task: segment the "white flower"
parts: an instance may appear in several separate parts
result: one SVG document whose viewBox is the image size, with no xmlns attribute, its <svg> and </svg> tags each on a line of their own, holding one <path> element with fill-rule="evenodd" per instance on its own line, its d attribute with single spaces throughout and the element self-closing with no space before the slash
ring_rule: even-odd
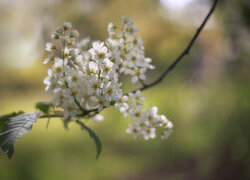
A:
<svg viewBox="0 0 250 180">
<path fill-rule="evenodd" d="M 57 73 L 58 74 L 64 73 L 63 72 L 63 64 L 64 64 L 62 59 L 58 58 L 55 58 L 55 62 L 53 66 L 53 72 Z"/>
<path fill-rule="evenodd" d="M 129 96 L 132 100 L 133 101 L 140 103 L 142 103 L 142 100 L 146 98 L 143 96 L 141 96 L 141 92 L 142 91 L 138 90 L 134 93 L 129 93 Z"/>
<path fill-rule="evenodd" d="M 139 57 L 140 59 L 139 55 L 140 54 L 138 54 L 134 51 L 130 51 L 130 53 L 126 54 L 125 57 L 127 61 L 130 68 L 132 68 L 136 66 L 136 62 L 138 59 Z"/>
<path fill-rule="evenodd" d="M 76 106 L 74 104 L 70 104 L 66 102 L 62 105 L 62 107 L 64 110 L 64 118 L 67 119 L 70 117 L 75 117 L 76 115 Z"/>
<path fill-rule="evenodd" d="M 97 42 L 97 41 L 92 44 L 93 46 L 93 48 L 88 51 L 92 54 L 93 60 L 97 61 L 101 61 L 106 58 L 108 58 L 107 53 L 108 49 L 104 44 L 104 42 Z"/>
<path fill-rule="evenodd" d="M 70 53 L 69 48 L 65 47 L 64 52 L 64 58 L 68 58 L 70 55 Z"/>
<path fill-rule="evenodd" d="M 131 23 L 133 20 L 133 18 L 127 18 L 124 16 L 120 16 L 120 17 L 126 25 L 126 23 Z"/>
<path fill-rule="evenodd" d="M 70 45 L 69 44 L 71 41 L 70 37 L 66 35 L 64 36 L 60 36 L 60 41 L 61 39 L 62 44 L 66 45 Z"/>
<path fill-rule="evenodd" d="M 104 120 L 104 117 L 102 115 L 98 114 L 94 116 L 93 119 L 94 122 L 100 122 Z"/>
<path fill-rule="evenodd" d="M 102 70 L 102 72 L 104 76 L 107 75 L 112 71 L 113 71 L 112 67 L 113 69 L 113 63 L 108 59 L 104 59 L 104 60 L 101 66 Z"/>
<path fill-rule="evenodd" d="M 121 51 L 125 50 L 124 49 L 124 42 L 123 40 L 119 41 L 112 39 L 111 40 L 110 38 L 106 40 L 106 45 L 107 43 L 108 48 L 112 53 L 116 53 L 120 55 Z"/>
<path fill-rule="evenodd" d="M 54 40 L 56 40 L 60 38 L 60 34 L 56 32 L 54 32 L 51 34 L 51 38 Z"/>
<path fill-rule="evenodd" d="M 173 127 L 173 123 L 170 121 L 168 121 L 167 126 L 168 129 L 172 129 Z"/>
<path fill-rule="evenodd" d="M 172 122 L 167 119 L 165 115 L 161 115 L 160 117 L 159 115 L 159 120 L 161 124 L 161 126 L 168 129 L 172 129 L 173 127 L 173 126 Z"/>
<path fill-rule="evenodd" d="M 79 32 L 76 30 L 72 30 L 70 33 L 70 37 L 73 38 L 78 37 L 79 36 Z"/>
<path fill-rule="evenodd" d="M 132 36 L 135 37 L 137 32 L 139 31 L 137 27 L 135 26 L 133 22 L 127 22 L 129 23 L 125 24 L 124 28 L 125 32 L 124 30 L 125 34 L 125 36 L 128 38 Z"/>
<path fill-rule="evenodd" d="M 96 63 L 92 61 L 88 64 L 88 68 L 87 72 L 88 74 L 92 73 L 96 73 L 98 71 L 98 67 L 97 63 Z"/>
<path fill-rule="evenodd" d="M 102 91 L 101 91 L 103 84 L 104 83 L 99 82 L 99 81 L 98 77 L 94 77 L 92 78 L 91 78 L 87 85 L 88 86 L 87 91 L 89 95 L 93 95 L 100 96 Z"/>
<path fill-rule="evenodd" d="M 132 117 L 133 122 L 134 121 L 138 121 L 142 122 L 143 120 L 143 113 L 141 112 L 142 106 L 136 106 L 135 109 L 131 109 L 130 112 L 130 113 Z"/>
<path fill-rule="evenodd" d="M 130 76 L 133 72 L 132 67 L 131 69 L 129 61 L 123 61 L 122 63 L 122 67 L 120 69 L 120 73 L 124 73 L 126 75 L 130 74 Z"/>
<path fill-rule="evenodd" d="M 154 69 L 155 67 L 149 63 L 152 61 L 151 58 L 142 58 L 140 59 L 136 62 L 136 65 L 143 68 Z"/>
<path fill-rule="evenodd" d="M 103 92 L 104 90 L 106 100 L 109 101 L 116 99 L 117 99 L 118 95 L 117 94 L 118 88 L 116 84 L 115 84 L 110 81 L 111 82 L 106 83 L 103 88 Z"/>
<path fill-rule="evenodd" d="M 123 61 L 118 53 L 115 53 L 111 54 L 111 58 L 110 56 L 111 61 L 115 64 L 115 69 L 118 69 L 120 64 L 123 62 Z"/>
<path fill-rule="evenodd" d="M 54 57 L 51 53 L 43 62 L 43 64 L 47 64 L 49 62 L 54 60 Z"/>
<path fill-rule="evenodd" d="M 117 108 L 121 108 L 119 107 L 122 106 L 125 102 L 126 104 L 128 100 L 128 96 L 126 95 L 122 96 L 118 96 L 117 98 L 114 106 Z"/>
<path fill-rule="evenodd" d="M 133 43 L 134 48 L 138 48 L 144 50 L 143 41 L 141 37 L 136 36 L 135 38 L 134 36 Z"/>
<path fill-rule="evenodd" d="M 55 89 L 58 88 L 58 77 L 55 75 L 54 75 L 52 70 L 50 68 L 48 71 L 48 76 L 44 79 L 44 83 L 46 86 L 45 91 L 48 92 L 54 92 Z"/>
<path fill-rule="evenodd" d="M 147 140 L 151 138 L 152 139 L 154 139 L 156 136 L 155 131 L 156 129 L 155 128 L 151 128 L 145 127 L 145 129 L 143 129 L 143 133 L 142 131 L 145 140 Z"/>
<path fill-rule="evenodd" d="M 83 39 L 78 43 L 76 45 L 80 50 L 85 51 L 86 51 L 89 46 L 90 42 L 90 39 L 91 38 L 87 37 Z"/>
<path fill-rule="evenodd" d="M 60 35 L 64 34 L 63 33 L 63 29 L 64 28 L 60 27 L 58 28 L 57 28 L 55 32 L 59 34 Z"/>
<path fill-rule="evenodd" d="M 97 96 L 97 107 L 99 112 L 105 107 L 109 106 L 110 104 L 110 102 L 106 100 L 107 99 L 103 96 Z"/>
<path fill-rule="evenodd" d="M 109 34 L 115 34 L 115 32 L 114 32 L 116 28 L 114 24 L 113 23 L 109 23 L 108 26 L 108 30 Z"/>
<path fill-rule="evenodd" d="M 132 72 L 132 77 L 131 82 L 134 83 L 138 82 L 140 78 L 140 80 L 145 80 L 146 78 L 145 74 L 144 74 L 146 70 L 145 68 L 139 68 L 141 69 L 135 68 Z"/>
<path fill-rule="evenodd" d="M 79 68 L 79 70 L 83 70 L 81 71 L 86 70 L 86 64 L 85 66 L 86 62 L 86 61 L 83 60 L 83 56 L 82 55 L 78 55 L 75 57 L 75 61 L 77 65 Z"/>
<path fill-rule="evenodd" d="M 72 24 L 69 22 L 63 22 L 63 26 L 64 30 L 68 30 L 68 29 L 72 28 Z"/>
<path fill-rule="evenodd" d="M 56 48 L 55 44 L 51 43 L 52 42 L 47 42 L 45 46 L 45 50 L 49 52 L 50 52 L 56 49 Z"/>
<path fill-rule="evenodd" d="M 71 70 L 70 72 L 70 76 L 68 77 L 68 81 L 67 81 L 70 85 L 72 87 L 77 87 L 81 82 L 83 75 L 81 71 L 79 71 Z"/>
<path fill-rule="evenodd" d="M 75 44 L 75 38 L 70 37 L 69 40 L 68 45 L 70 46 L 74 46 Z"/>
<path fill-rule="evenodd" d="M 76 48 L 71 48 L 73 49 L 69 49 L 70 57 L 71 55 L 74 59 L 75 58 L 79 55 L 80 51 L 80 50 Z"/>
<path fill-rule="evenodd" d="M 129 128 L 125 131 L 129 134 L 132 134 L 133 135 L 135 139 L 141 134 L 141 127 L 137 124 L 129 124 Z"/>
<path fill-rule="evenodd" d="M 130 111 L 132 107 L 132 105 L 131 107 L 128 103 L 124 103 L 120 105 L 122 106 L 119 107 L 119 110 L 122 114 L 123 112 L 123 117 L 126 118 L 128 118 L 129 114 L 130 116 Z"/>
<path fill-rule="evenodd" d="M 154 126 L 153 127 L 157 125 L 159 121 L 158 115 L 157 111 L 158 113 L 158 108 L 155 106 L 152 107 L 148 110 L 145 111 L 145 115 L 146 119 L 144 120 L 146 120 L 146 124 L 150 126 Z"/>
<path fill-rule="evenodd" d="M 167 131 L 163 131 L 163 133 L 161 137 L 162 139 L 166 139 L 167 138 L 171 135 L 172 131 L 173 130 L 165 130 Z"/>
</svg>

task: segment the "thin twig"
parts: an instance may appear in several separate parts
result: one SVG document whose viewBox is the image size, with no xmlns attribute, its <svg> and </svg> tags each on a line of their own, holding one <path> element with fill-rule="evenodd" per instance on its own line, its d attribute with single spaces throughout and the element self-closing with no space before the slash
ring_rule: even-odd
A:
<svg viewBox="0 0 250 180">
<path fill-rule="evenodd" d="M 175 68 L 178 63 L 182 60 L 184 56 L 189 54 L 189 52 L 197 38 L 207 22 L 209 18 L 213 12 L 215 8 L 218 1 L 219 0 L 214 0 L 214 2 L 209 12 L 198 29 L 197 30 L 193 37 L 186 48 L 177 58 L 158 78 L 149 84 L 145 84 L 144 86 L 133 91 L 134 92 L 138 91 L 136 90 L 140 90 L 142 91 L 157 84 L 163 80 L 169 72 Z"/>
</svg>

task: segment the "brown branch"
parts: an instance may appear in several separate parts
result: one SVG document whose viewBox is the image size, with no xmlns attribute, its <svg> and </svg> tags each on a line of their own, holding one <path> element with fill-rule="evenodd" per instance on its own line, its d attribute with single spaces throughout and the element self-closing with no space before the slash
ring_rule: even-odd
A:
<svg viewBox="0 0 250 180">
<path fill-rule="evenodd" d="M 142 91 L 157 84 L 163 80 L 169 72 L 175 68 L 178 63 L 182 60 L 184 56 L 189 54 L 189 52 L 197 38 L 207 22 L 209 18 L 213 12 L 215 8 L 218 1 L 219 0 L 214 0 L 214 2 L 209 12 L 198 29 L 197 30 L 193 37 L 186 48 L 177 58 L 160 76 L 155 80 L 149 84 L 145 84 L 144 86 L 133 91 L 134 92 L 138 91 L 136 90 L 140 90 Z"/>
</svg>

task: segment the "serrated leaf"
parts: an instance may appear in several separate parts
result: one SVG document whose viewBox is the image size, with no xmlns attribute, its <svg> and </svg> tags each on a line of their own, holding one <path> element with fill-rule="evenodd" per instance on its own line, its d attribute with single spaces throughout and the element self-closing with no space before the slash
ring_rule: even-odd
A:
<svg viewBox="0 0 250 180">
<path fill-rule="evenodd" d="M 37 109 L 44 113 L 44 114 L 48 114 L 50 107 L 51 106 L 53 105 L 49 102 L 40 102 L 36 103 L 36 107 L 35 105 L 36 109 Z"/>
<path fill-rule="evenodd" d="M 80 127 L 84 130 L 87 130 L 90 136 L 94 141 L 96 145 L 97 153 L 96 158 L 97 160 L 100 155 L 102 149 L 102 145 L 100 140 L 98 136 L 96 135 L 94 131 L 90 129 L 90 128 L 80 121 L 77 120 L 76 122 L 82 126 Z"/>
<path fill-rule="evenodd" d="M 22 111 L 18 111 L 20 112 L 15 112 L 7 114 L 0 116 L 0 132 L 1 132 L 6 121 L 12 117 L 16 116 L 20 114 L 24 114 L 24 112 Z"/>
<path fill-rule="evenodd" d="M 41 113 L 30 113 L 28 114 L 20 114 L 14 117 L 10 117 L 5 123 L 1 134 L 0 135 L 0 146 L 3 151 L 8 155 L 9 159 L 11 158 L 14 152 L 14 143 L 22 136 L 27 133 L 31 130 L 33 125 L 37 120 L 40 116 Z"/>
</svg>

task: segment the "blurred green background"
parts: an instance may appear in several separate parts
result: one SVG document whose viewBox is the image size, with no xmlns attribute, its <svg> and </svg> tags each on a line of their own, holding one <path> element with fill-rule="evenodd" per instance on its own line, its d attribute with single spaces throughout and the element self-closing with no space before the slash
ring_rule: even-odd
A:
<svg viewBox="0 0 250 180">
<path fill-rule="evenodd" d="M 141 139 L 135 140 L 125 133 L 129 121 L 123 118 L 117 110 L 111 107 L 101 112 L 105 117 L 105 121 L 98 123 L 89 122 L 89 126 L 99 135 L 103 144 L 103 150 L 100 158 L 95 160 L 95 148 L 94 144 L 86 132 L 82 132 L 78 126 L 72 124 L 66 132 L 60 119 L 53 119 L 46 131 L 47 120 L 43 119 L 37 121 L 30 133 L 22 137 L 15 145 L 15 153 L 12 160 L 8 160 L 6 155 L 0 150 L 0 180 L 7 180 L 86 180 L 190 180 L 198 179 L 207 180 L 216 179 L 223 180 L 250 179 L 250 61 L 250 4 L 248 0 L 220 0 L 215 12 L 192 49 L 190 54 L 166 77 L 162 83 L 143 92 L 147 97 L 146 104 L 159 106 L 159 113 L 164 114 L 174 123 L 174 132 L 167 140 L 163 141 L 159 139 L 146 141 Z M 82 38 L 88 36 L 92 39 L 106 40 L 107 34 L 106 28 L 109 22 L 120 23 L 119 16 L 133 17 L 136 24 L 144 41 L 147 56 L 152 57 L 153 63 L 158 69 L 148 73 L 148 82 L 155 78 L 182 52 L 208 11 L 211 4 L 208 0 L 96 0 L 43 0 L 0 0 L 0 114 L 21 110 L 28 112 L 35 112 L 34 105 L 37 101 L 51 101 L 52 96 L 44 92 L 43 80 L 47 73 L 49 66 L 41 64 L 46 55 L 44 48 L 45 42 L 49 40 L 50 33 L 65 20 L 72 22 L 73 26 L 79 30 Z M 127 90 L 135 88 L 126 83 Z"/>
</svg>

